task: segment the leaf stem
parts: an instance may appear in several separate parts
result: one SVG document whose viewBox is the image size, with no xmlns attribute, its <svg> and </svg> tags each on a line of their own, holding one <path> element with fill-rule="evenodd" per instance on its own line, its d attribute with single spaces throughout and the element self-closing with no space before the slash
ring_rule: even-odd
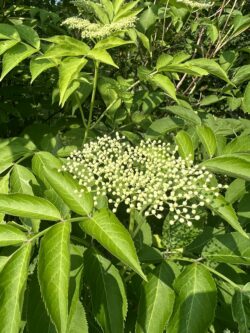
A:
<svg viewBox="0 0 250 333">
<path fill-rule="evenodd" d="M 80 112 L 83 124 L 86 129 L 87 125 L 84 115 L 80 99 L 78 95 L 77 94 L 76 92 L 75 95 L 77 102 Z"/>
<path fill-rule="evenodd" d="M 94 63 L 94 76 L 93 87 L 91 99 L 89 114 L 88 120 L 84 137 L 84 143 L 86 142 L 89 132 L 92 120 L 94 105 L 95 105 L 95 101 L 97 86 L 98 77 L 99 63 L 100 62 L 96 61 Z"/>
</svg>

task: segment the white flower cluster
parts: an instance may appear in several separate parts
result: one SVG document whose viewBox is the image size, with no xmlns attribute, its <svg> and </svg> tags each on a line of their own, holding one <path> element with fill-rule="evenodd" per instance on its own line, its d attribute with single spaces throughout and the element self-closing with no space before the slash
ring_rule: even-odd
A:
<svg viewBox="0 0 250 333">
<path fill-rule="evenodd" d="M 66 25 L 72 29 L 76 29 L 81 31 L 81 34 L 82 38 L 104 38 L 111 35 L 116 32 L 118 32 L 129 29 L 134 27 L 137 19 L 136 17 L 129 17 L 123 18 L 116 22 L 112 22 L 108 24 L 92 23 L 88 20 L 77 17 L 72 17 L 67 19 L 61 24 Z"/>
<path fill-rule="evenodd" d="M 203 167 L 193 165 L 191 160 L 176 157 L 177 148 L 172 149 L 170 144 L 165 142 L 152 140 L 142 141 L 136 146 L 132 145 L 117 133 L 115 138 L 106 135 L 98 137 L 96 141 L 85 144 L 82 151 L 73 151 L 60 171 L 69 171 L 82 187 L 81 192 L 88 191 L 94 193 L 94 204 L 97 205 L 99 196 L 107 196 L 114 213 L 122 201 L 126 204 L 128 213 L 135 209 L 145 216 L 155 215 L 159 219 L 163 217 L 163 212 L 167 209 L 173 214 L 170 224 L 177 222 L 184 223 L 192 227 L 192 221 L 201 219 L 198 213 L 199 208 L 210 202 L 215 197 L 219 195 L 219 189 L 223 187 L 220 183 L 216 188 L 211 185 L 212 175 Z"/>
<path fill-rule="evenodd" d="M 182 3 L 191 7 L 192 8 L 205 9 L 210 7 L 213 6 L 214 3 L 208 3 L 200 2 L 189 0 L 177 0 L 178 3 Z"/>
</svg>

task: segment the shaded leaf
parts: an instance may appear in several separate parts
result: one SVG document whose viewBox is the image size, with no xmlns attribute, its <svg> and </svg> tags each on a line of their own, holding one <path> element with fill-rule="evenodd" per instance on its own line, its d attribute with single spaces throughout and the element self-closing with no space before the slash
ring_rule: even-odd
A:
<svg viewBox="0 0 250 333">
<path fill-rule="evenodd" d="M 136 324 L 136 328 L 135 332 L 138 333 L 142 332 L 144 333 L 159 332 L 163 332 L 166 325 L 172 314 L 175 298 L 175 294 L 172 285 L 175 275 L 171 268 L 167 263 L 164 262 L 152 272 L 148 278 L 148 282 L 143 282 L 140 299 L 138 311 L 138 315 Z"/>
<path fill-rule="evenodd" d="M 237 232 L 233 232 L 222 235 L 219 235 L 212 238 L 203 249 L 202 256 L 210 261 L 221 262 L 232 264 L 241 264 L 250 265 L 250 240 Z"/>
<path fill-rule="evenodd" d="M 197 264 L 192 264 L 185 268 L 181 274 L 177 278 L 174 284 L 174 288 L 177 294 L 173 315 L 167 328 L 168 331 L 172 333 L 185 333 L 189 332 L 196 333 L 206 332 L 208 329 L 214 317 L 214 313 L 216 305 L 216 285 L 209 271 L 201 265 Z M 203 311 L 205 307 L 206 311 Z"/>
<path fill-rule="evenodd" d="M 22 43 L 23 44 L 19 43 L 13 47 L 6 52 L 5 53 L 2 60 L 2 71 L 0 80 L 1 80 L 15 67 L 21 62 L 33 54 L 38 51 L 36 49 L 26 44 Z"/>
<path fill-rule="evenodd" d="M 91 297 L 94 315 L 99 324 L 102 328 L 104 332 L 123 332 L 123 322 L 126 316 L 127 308 L 127 303 L 125 291 L 123 283 L 118 271 L 112 263 L 96 251 L 89 248 L 84 254 L 84 263 L 85 267 L 84 274 L 84 278 L 89 286 L 90 288 Z M 94 275 L 96 279 L 92 279 Z"/>
</svg>

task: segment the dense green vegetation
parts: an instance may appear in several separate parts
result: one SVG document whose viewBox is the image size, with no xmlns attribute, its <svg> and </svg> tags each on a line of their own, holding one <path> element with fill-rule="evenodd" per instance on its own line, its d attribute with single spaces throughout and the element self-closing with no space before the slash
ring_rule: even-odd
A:
<svg viewBox="0 0 250 333">
<path fill-rule="evenodd" d="M 250 332 L 250 62 L 250 3 L 244 0 L 159 0 L 155 1 L 93 0 L 56 1 L 52 0 L 0 0 L 0 61 L 1 65 L 0 88 L 0 333 L 99 333 L 163 333 L 246 333 Z"/>
</svg>

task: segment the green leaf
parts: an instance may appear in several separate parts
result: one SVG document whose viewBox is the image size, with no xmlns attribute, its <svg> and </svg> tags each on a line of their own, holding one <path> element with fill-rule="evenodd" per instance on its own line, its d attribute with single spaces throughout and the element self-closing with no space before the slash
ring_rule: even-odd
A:
<svg viewBox="0 0 250 333">
<path fill-rule="evenodd" d="M 8 172 L 5 176 L 0 178 L 0 193 L 4 194 L 8 194 L 9 192 L 9 181 L 10 175 Z M 2 222 L 4 220 L 5 214 L 1 213 L 0 214 L 0 222 Z"/>
<path fill-rule="evenodd" d="M 6 246 L 20 244 L 26 241 L 27 239 L 26 235 L 21 231 L 13 226 L 6 224 L 0 224 L 0 246 Z"/>
<path fill-rule="evenodd" d="M 171 267 L 166 263 L 164 262 L 156 268 L 150 275 L 148 278 L 148 282 L 143 282 L 139 304 L 138 313 L 135 332 L 140 333 L 163 332 L 166 325 L 170 318 L 172 314 L 175 298 L 175 294 L 172 285 L 175 275 Z"/>
<path fill-rule="evenodd" d="M 54 323 L 57 329 L 58 333 L 67 333 L 68 311 L 68 292 L 69 284 L 70 262 L 70 251 L 69 247 L 70 241 L 70 224 L 66 222 L 61 222 L 49 229 L 42 240 L 39 252 L 38 267 L 38 277 L 42 295 L 45 305 L 53 323 Z"/>
<path fill-rule="evenodd" d="M 246 81 L 248 81 L 250 78 L 250 65 L 243 65 L 245 66 L 241 66 L 236 72 L 232 80 L 232 83 L 238 86 L 239 85 Z"/>
<path fill-rule="evenodd" d="M 173 58 L 171 55 L 167 54 L 164 54 L 164 53 L 160 55 L 157 60 L 156 65 L 156 69 L 159 71 L 163 68 L 167 66 L 168 64 L 172 62 Z"/>
<path fill-rule="evenodd" d="M 152 136 L 160 136 L 172 131 L 173 131 L 181 127 L 183 123 L 182 120 L 176 119 L 177 118 L 172 118 L 168 116 L 168 117 L 161 118 L 156 120 L 151 124 L 146 133 L 147 135 Z"/>
<path fill-rule="evenodd" d="M 231 82 L 228 77 L 227 74 L 221 66 L 215 61 L 211 59 L 201 58 L 199 59 L 194 59 L 189 61 L 184 64 L 186 64 L 199 67 L 205 70 L 209 73 L 227 82 L 227 83 L 231 83 Z"/>
<path fill-rule="evenodd" d="M 45 58 L 53 58 L 70 56 L 74 57 L 75 56 L 86 56 L 89 51 L 90 50 L 87 44 L 83 43 L 83 42 L 71 37 L 67 36 L 52 36 L 54 37 L 44 39 L 47 41 L 54 43 L 55 45 L 51 46 L 40 59 Z"/>
<path fill-rule="evenodd" d="M 59 69 L 59 81 L 60 99 L 59 103 L 62 107 L 65 104 L 66 100 L 65 96 L 68 89 L 72 83 L 72 82 L 78 78 L 79 74 L 83 67 L 87 64 L 87 60 L 83 58 L 73 57 L 68 57 L 61 62 Z M 67 95 L 68 99 L 69 95 Z"/>
<path fill-rule="evenodd" d="M 12 40 L 12 39 L 10 40 L 5 40 L 0 42 L 0 55 L 1 55 L 7 51 L 7 50 L 11 48 L 19 42 L 16 40 Z"/>
<path fill-rule="evenodd" d="M 39 185 L 34 175 L 30 170 L 23 166 L 16 164 L 13 168 L 11 173 L 10 182 L 11 192 L 14 193 L 19 193 L 28 194 L 33 196 L 34 194 L 32 186 L 36 186 L 39 187 Z M 24 224 L 29 226 L 33 228 L 33 231 L 38 232 L 39 230 L 40 220 L 30 219 L 23 219 L 22 221 Z"/>
<path fill-rule="evenodd" d="M 235 290 L 235 293 L 232 300 L 232 312 L 234 320 L 236 321 L 238 325 L 239 333 L 249 333 L 250 329 L 250 283 L 248 283 L 241 289 L 239 289 Z"/>
<path fill-rule="evenodd" d="M 39 185 L 33 173 L 27 168 L 21 165 L 16 164 L 13 168 L 11 174 L 10 179 L 10 183 L 11 191 L 14 193 L 22 193 L 32 195 L 34 195 L 33 188 L 32 190 L 32 185 L 39 186 Z"/>
<path fill-rule="evenodd" d="M 168 105 L 167 110 L 181 118 L 187 121 L 192 124 L 199 125 L 201 125 L 201 120 L 199 116 L 192 110 L 184 107 L 182 106 L 169 106 Z"/>
<path fill-rule="evenodd" d="M 28 273 L 28 269 L 31 250 L 31 243 L 27 243 L 11 255 L 2 270 L 0 274 L 0 312 L 1 332 L 16 333 L 20 332 L 21 317 L 22 311 L 23 299 Z"/>
<path fill-rule="evenodd" d="M 234 28 L 233 33 L 233 37 L 235 37 L 237 36 L 246 30 L 250 27 L 250 16 L 248 15 L 242 16 L 244 15 L 237 15 L 234 17 L 233 24 Z"/>
<path fill-rule="evenodd" d="M 146 280 L 145 276 L 141 269 L 136 253 L 135 249 L 134 244 L 128 231 L 120 222 L 113 213 L 106 209 L 102 209 L 99 211 L 94 213 L 92 217 L 87 219 L 80 223 L 81 228 L 88 234 L 95 239 L 105 248 L 113 255 L 131 268 L 137 273 L 144 279 Z"/>
<path fill-rule="evenodd" d="M 39 49 L 40 47 L 40 39 L 36 31 L 32 28 L 26 25 L 16 25 L 15 27 L 19 34 L 22 40 L 23 40 L 29 44 L 36 49 Z"/>
<path fill-rule="evenodd" d="M 15 216 L 21 217 L 25 217 L 41 219 L 45 220 L 56 221 L 62 219 L 59 212 L 54 205 L 53 205 L 48 201 L 43 198 L 37 197 L 31 195 L 25 194 L 0 194 L 0 212 Z"/>
<path fill-rule="evenodd" d="M 217 143 L 216 138 L 214 133 L 209 127 L 205 126 L 197 126 L 196 129 L 197 135 L 198 133 L 199 138 L 203 145 L 210 158 L 216 153 L 217 147 Z"/>
<path fill-rule="evenodd" d="M 151 57 L 151 45 L 150 41 L 146 35 L 142 33 L 137 30 L 136 29 L 136 33 L 138 37 L 145 49 L 146 49 L 149 53 Z"/>
<path fill-rule="evenodd" d="M 94 49 L 108 49 L 118 47 L 124 45 L 130 44 L 134 42 L 130 41 L 126 41 L 118 37 L 112 36 L 110 36 L 106 38 L 101 40 L 96 43 Z"/>
<path fill-rule="evenodd" d="M 72 177 L 72 176 L 66 173 L 64 174 L 60 173 L 57 169 L 52 169 L 44 167 L 43 170 L 43 174 L 47 181 L 55 191 L 63 200 L 69 207 L 73 211 L 81 215 L 88 215 L 92 211 L 93 207 L 93 202 L 91 194 L 86 192 L 82 193 L 82 196 L 80 197 L 79 193 L 82 188 Z"/>
<path fill-rule="evenodd" d="M 188 133 L 182 130 L 180 131 L 179 131 L 175 137 L 175 140 L 178 146 L 178 150 L 180 155 L 183 159 L 188 159 L 186 158 L 193 160 L 194 158 L 194 149 L 191 137 L 190 136 Z"/>
<path fill-rule="evenodd" d="M 43 301 L 41 295 L 40 288 L 37 276 L 37 272 L 36 269 L 32 276 L 28 286 L 27 305 L 27 310 L 26 315 L 28 332 L 45 333 L 57 333 L 55 327 L 51 321 L 47 312 Z"/>
<path fill-rule="evenodd" d="M 40 178 L 42 182 L 47 186 L 45 187 L 51 188 L 43 173 L 44 168 L 46 168 L 46 167 L 59 169 L 60 168 L 62 164 L 59 159 L 55 157 L 55 156 L 48 152 L 39 152 L 34 155 L 34 156 L 32 160 L 32 170 L 36 176 Z"/>
<path fill-rule="evenodd" d="M 93 309 L 93 313 L 97 321 L 102 328 L 104 332 L 116 333 L 117 332 L 123 332 L 124 321 L 127 311 L 127 303 L 124 285 L 118 270 L 113 266 L 111 262 L 105 258 L 95 250 L 89 249 L 84 254 L 84 278 L 89 286 Z"/>
<path fill-rule="evenodd" d="M 73 245 L 71 244 L 70 250 L 71 254 L 71 266 L 69 288 L 69 299 L 70 307 L 68 323 L 68 333 L 88 333 L 88 325 L 84 308 L 80 301 L 82 285 L 83 258 L 84 248 L 79 246 Z"/>
<path fill-rule="evenodd" d="M 242 108 L 245 113 L 249 113 L 250 115 L 250 82 L 249 82 L 245 90 L 245 91 L 242 103 Z"/>
<path fill-rule="evenodd" d="M 231 154 L 229 155 L 225 155 L 214 158 L 203 162 L 201 165 L 205 166 L 207 169 L 213 172 L 230 176 L 243 179 L 250 180 L 250 172 L 249 174 L 250 166 L 250 161 L 240 155 L 235 154 Z"/>
<path fill-rule="evenodd" d="M 86 56 L 89 58 L 99 62 L 107 64 L 117 68 L 119 68 L 114 62 L 112 58 L 108 52 L 106 50 L 102 49 L 91 49 Z"/>
<path fill-rule="evenodd" d="M 37 52 L 37 50 L 27 44 L 21 43 L 23 44 L 19 43 L 13 47 L 6 52 L 5 53 L 2 60 L 2 71 L 0 80 L 1 80 L 15 67 L 21 62 L 36 52 Z"/>
<path fill-rule="evenodd" d="M 1 148 L 0 153 L 0 173 L 1 173 L 9 168 L 13 163 L 16 160 L 27 154 L 30 154 L 31 152 L 25 145 L 23 142 L 19 142 L 17 137 L 17 139 L 10 142 Z"/>
<path fill-rule="evenodd" d="M 19 41 L 20 41 L 20 37 L 17 31 L 13 25 L 12 25 L 1 23 L 0 26 L 0 39 L 13 39 Z"/>
<path fill-rule="evenodd" d="M 198 76 L 198 77 L 202 76 L 206 75 L 205 76 L 209 74 L 207 70 L 201 68 L 187 63 L 183 63 L 185 64 L 169 64 L 166 66 L 160 68 L 160 71 L 169 72 L 178 72 L 183 73 L 194 76 Z"/>
<path fill-rule="evenodd" d="M 170 97 L 176 101 L 177 101 L 176 94 L 176 90 L 175 86 L 172 82 L 167 76 L 160 74 L 155 74 L 149 81 L 154 83 L 157 86 L 164 90 Z"/>
<path fill-rule="evenodd" d="M 229 143 L 226 146 L 223 150 L 223 154 L 231 154 L 243 152 L 250 152 L 250 135 L 243 135 L 237 137 Z"/>
<path fill-rule="evenodd" d="M 152 28 L 158 19 L 157 10 L 156 11 L 156 6 L 152 5 L 153 6 L 149 7 L 145 10 L 143 12 L 140 16 L 139 23 L 140 27 L 143 31 L 145 33 L 148 29 Z"/>
<path fill-rule="evenodd" d="M 38 77 L 41 73 L 50 68 L 56 67 L 58 64 L 59 63 L 55 60 L 57 59 L 42 59 L 32 58 L 30 62 L 30 70 L 32 78 L 31 83 Z"/>
<path fill-rule="evenodd" d="M 88 333 L 88 325 L 84 308 L 81 302 L 78 299 L 71 323 L 68 333 Z"/>
<path fill-rule="evenodd" d="M 212 238 L 203 249 L 202 256 L 203 257 L 211 261 L 227 263 L 232 264 L 237 264 L 250 265 L 250 239 L 243 236 L 237 232 L 233 232 L 222 235 L 219 235 Z"/>
<path fill-rule="evenodd" d="M 246 192 L 246 184 L 245 180 L 239 179 L 235 179 L 229 186 L 226 192 L 225 197 L 226 201 L 232 204 L 239 200 L 242 196 L 243 197 Z"/>
<path fill-rule="evenodd" d="M 234 209 L 232 205 L 226 201 L 224 197 L 221 195 L 217 197 L 212 199 L 212 201 L 208 204 L 207 205 L 211 210 L 223 219 L 237 231 L 243 236 L 248 238 L 248 236 L 242 228 L 238 220 L 238 218 Z"/>
<path fill-rule="evenodd" d="M 238 215 L 245 218 L 250 219 L 250 208 L 249 204 L 250 196 L 250 192 L 246 193 L 240 202 L 238 208 L 238 212 L 237 210 Z"/>
<path fill-rule="evenodd" d="M 185 268 L 183 272 L 178 276 L 174 284 L 174 288 L 177 294 L 177 296 L 174 308 L 173 315 L 167 328 L 167 331 L 173 333 L 185 333 L 189 332 L 196 333 L 207 332 L 208 329 L 213 319 L 216 305 L 216 286 L 214 281 L 208 270 L 200 264 L 192 264 Z"/>
</svg>

